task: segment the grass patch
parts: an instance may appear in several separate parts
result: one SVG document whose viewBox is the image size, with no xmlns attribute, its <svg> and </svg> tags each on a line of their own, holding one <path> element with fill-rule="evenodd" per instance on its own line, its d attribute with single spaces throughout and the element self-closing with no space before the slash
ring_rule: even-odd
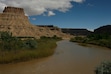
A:
<svg viewBox="0 0 111 74">
<path fill-rule="evenodd" d="M 2 41 L 1 39 L 0 44 L 0 64 L 13 63 L 23 61 L 25 61 L 33 59 L 37 58 L 36 59 L 49 56 L 53 54 L 57 45 L 56 42 L 59 40 L 61 40 L 61 38 L 55 36 L 53 37 L 41 37 L 41 38 L 37 40 L 37 39 L 32 40 L 30 39 L 25 40 L 21 40 L 13 38 L 10 38 L 15 40 L 11 40 L 8 38 L 3 39 L 6 41 Z M 5 47 L 6 46 L 8 47 Z"/>
<path fill-rule="evenodd" d="M 36 41 L 38 42 L 37 47 L 37 48 L 33 50 L 26 49 L 22 49 L 14 51 L 0 51 L 0 62 L 1 64 L 10 63 L 18 62 L 23 61 L 30 60 L 35 58 L 39 59 L 38 58 L 46 57 L 49 56 L 53 54 L 57 45 L 56 42 L 57 41 L 53 39 L 49 40 L 51 39 L 44 40 L 46 39 L 43 40 L 41 39 Z"/>
</svg>

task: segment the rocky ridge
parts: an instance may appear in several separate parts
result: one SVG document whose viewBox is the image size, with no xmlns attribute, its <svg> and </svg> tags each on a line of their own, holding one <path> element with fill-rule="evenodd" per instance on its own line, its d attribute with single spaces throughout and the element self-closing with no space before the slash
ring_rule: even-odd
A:
<svg viewBox="0 0 111 74">
<path fill-rule="evenodd" d="M 94 33 L 97 34 L 107 34 L 111 35 L 111 25 L 106 25 L 102 26 L 94 30 Z"/>
<path fill-rule="evenodd" d="M 39 27 L 31 24 L 29 21 L 27 16 L 25 16 L 24 11 L 24 9 L 23 8 L 11 7 L 7 6 L 9 7 L 5 7 L 5 10 L 4 8 L 3 13 L 0 13 L 0 31 L 7 31 L 11 32 L 13 36 L 22 37 L 31 37 L 40 38 L 42 36 L 53 37 L 51 36 L 57 35 L 58 37 L 62 37 L 66 38 L 70 36 L 71 35 L 67 35 L 61 32 L 61 30 L 50 30 L 50 28 L 46 27 Z"/>
</svg>

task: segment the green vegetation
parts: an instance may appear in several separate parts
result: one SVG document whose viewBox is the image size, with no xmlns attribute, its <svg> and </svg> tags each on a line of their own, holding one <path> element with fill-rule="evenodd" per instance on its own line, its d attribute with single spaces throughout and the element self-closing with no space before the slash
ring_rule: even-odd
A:
<svg viewBox="0 0 111 74">
<path fill-rule="evenodd" d="M 21 40 L 20 38 L 14 37 L 13 37 L 11 33 L 7 32 L 1 32 L 0 35 L 1 35 L 0 46 L 0 50 L 1 52 L 10 51 L 15 51 L 16 53 L 17 50 L 24 49 L 36 49 L 37 47 L 37 41 L 34 39 L 32 39 L 28 38 L 30 39 Z"/>
<path fill-rule="evenodd" d="M 34 38 L 32 40 L 31 38 L 27 39 L 27 38 L 23 40 L 21 38 L 13 37 L 11 33 L 7 32 L 1 32 L 0 35 L 1 35 L 0 44 L 0 64 L 7 63 L 11 63 L 15 62 L 24 61 L 36 58 L 40 58 L 49 56 L 53 54 L 55 50 L 54 50 L 57 45 L 56 46 L 56 41 L 57 41 L 62 39 L 56 36 L 50 37 L 45 37 L 45 36 L 40 38 L 39 40 L 38 38 L 38 40 Z"/>
<path fill-rule="evenodd" d="M 79 37 L 71 38 L 70 41 L 75 42 L 84 43 L 88 44 L 92 44 L 101 46 L 111 48 L 111 36 L 107 34 L 93 34 L 89 35 L 85 37 Z"/>
<path fill-rule="evenodd" d="M 96 74 L 111 74 L 111 62 L 104 62 L 100 64 L 101 65 L 97 67 L 95 71 Z"/>
</svg>

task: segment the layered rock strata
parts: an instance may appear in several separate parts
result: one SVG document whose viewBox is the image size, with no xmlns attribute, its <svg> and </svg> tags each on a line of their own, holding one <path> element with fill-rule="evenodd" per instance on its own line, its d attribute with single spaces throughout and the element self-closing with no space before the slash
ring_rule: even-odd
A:
<svg viewBox="0 0 111 74">
<path fill-rule="evenodd" d="M 53 30 L 53 31 L 49 29 L 51 28 L 45 27 L 39 27 L 31 24 L 29 21 L 27 16 L 25 16 L 24 11 L 24 9 L 23 8 L 11 7 L 5 7 L 5 10 L 4 8 L 3 13 L 0 13 L 0 31 L 7 31 L 12 32 L 13 37 L 14 36 L 21 37 L 31 37 L 40 38 L 42 36 L 46 36 L 51 37 L 55 35 L 59 36 L 60 37 L 70 37 L 68 36 L 60 31 L 61 30 Z"/>
</svg>

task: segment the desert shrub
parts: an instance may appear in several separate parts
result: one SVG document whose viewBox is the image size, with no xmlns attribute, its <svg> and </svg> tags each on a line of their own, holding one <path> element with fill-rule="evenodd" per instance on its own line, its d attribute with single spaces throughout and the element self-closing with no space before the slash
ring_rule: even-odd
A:
<svg viewBox="0 0 111 74">
<path fill-rule="evenodd" d="M 12 36 L 11 33 L 7 32 L 1 32 L 1 36 L 0 47 L 1 49 L 0 50 L 5 51 L 17 50 L 26 49 L 33 49 L 37 48 L 37 41 L 34 39 L 29 39 L 21 40 L 21 38 L 15 37 Z M 28 36 L 28 38 L 29 38 L 29 37 Z"/>
<path fill-rule="evenodd" d="M 11 33 L 7 32 L 1 32 L 1 38 L 0 47 L 2 51 L 6 51 L 9 50 L 7 51 L 14 50 L 18 49 L 19 45 L 21 44 L 19 39 L 15 37 L 12 37 Z"/>
<path fill-rule="evenodd" d="M 37 48 L 37 41 L 36 40 L 28 39 L 29 40 L 24 40 L 23 42 L 23 46 L 21 46 L 25 49 L 33 49 Z"/>
<path fill-rule="evenodd" d="M 85 43 L 97 45 L 105 47 L 111 48 L 111 36 L 107 34 L 91 34 L 85 37 L 78 37 L 78 36 L 74 38 L 71 38 L 70 41 L 74 42 Z"/>
<path fill-rule="evenodd" d="M 0 32 L 1 40 L 3 41 L 7 41 L 7 42 L 11 41 L 12 35 L 10 32 Z"/>
<path fill-rule="evenodd" d="M 111 74 L 111 62 L 104 62 L 100 64 L 101 65 L 97 67 L 95 71 L 96 74 Z"/>
<path fill-rule="evenodd" d="M 52 37 L 42 36 L 41 35 L 40 39 L 48 39 Z"/>
<path fill-rule="evenodd" d="M 83 37 L 76 36 L 76 37 L 70 39 L 70 41 L 75 42 L 80 42 L 85 43 L 87 40 L 87 38 Z"/>
<path fill-rule="evenodd" d="M 48 39 L 53 40 L 62 40 L 62 38 L 60 37 L 58 37 L 55 35 L 51 37 L 41 36 L 40 39 L 44 40 Z"/>
<path fill-rule="evenodd" d="M 52 39 L 61 40 L 63 39 L 61 37 L 57 37 L 55 34 L 52 38 Z"/>
<path fill-rule="evenodd" d="M 110 37 L 110 35 L 106 34 L 91 34 L 86 37 L 90 38 L 92 40 L 96 40 L 105 39 L 109 39 Z"/>
</svg>

